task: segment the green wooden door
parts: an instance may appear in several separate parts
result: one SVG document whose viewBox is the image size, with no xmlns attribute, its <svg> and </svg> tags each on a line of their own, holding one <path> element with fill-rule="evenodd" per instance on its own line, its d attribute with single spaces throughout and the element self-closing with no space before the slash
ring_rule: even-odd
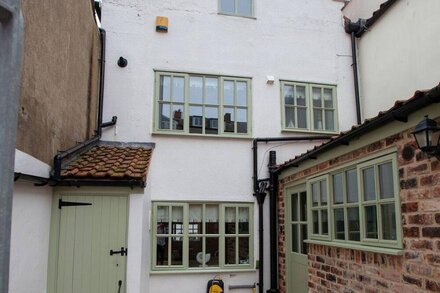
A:
<svg viewBox="0 0 440 293">
<path fill-rule="evenodd" d="M 307 200 L 306 185 L 288 189 L 287 188 L 286 197 L 286 227 L 287 235 L 286 233 L 287 244 L 286 242 L 287 272 L 286 281 L 288 293 L 299 293 L 308 292 L 308 269 L 307 244 L 303 241 L 307 239 Z"/>
<path fill-rule="evenodd" d="M 58 249 L 56 279 L 56 293 L 125 293 L 126 257 L 119 254 L 110 255 L 110 250 L 121 251 L 121 247 L 127 248 L 127 197 L 121 196 L 63 196 L 62 201 L 71 202 L 91 203 L 91 205 L 79 206 L 64 206 L 60 211 L 58 241 Z"/>
</svg>

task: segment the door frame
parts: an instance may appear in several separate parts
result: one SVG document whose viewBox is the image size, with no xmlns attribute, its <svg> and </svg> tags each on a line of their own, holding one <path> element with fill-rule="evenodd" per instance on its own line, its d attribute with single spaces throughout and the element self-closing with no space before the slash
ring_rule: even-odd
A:
<svg viewBox="0 0 440 293">
<path fill-rule="evenodd" d="M 130 199 L 128 188 L 114 187 L 87 187 L 83 188 L 71 187 L 59 187 L 54 190 L 52 202 L 50 228 L 49 251 L 47 278 L 47 293 L 56 293 L 56 285 L 58 266 L 59 239 L 61 211 L 59 208 L 59 201 L 62 196 L 120 196 L 127 197 L 127 234 L 126 238 L 127 246 L 128 248 L 128 231 L 129 221 Z M 126 265 L 125 277 L 127 280 L 127 267 Z"/>
</svg>

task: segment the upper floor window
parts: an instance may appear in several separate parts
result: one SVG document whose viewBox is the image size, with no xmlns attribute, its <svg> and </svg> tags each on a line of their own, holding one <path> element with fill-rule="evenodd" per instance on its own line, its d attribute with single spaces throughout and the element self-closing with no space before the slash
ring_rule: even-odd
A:
<svg viewBox="0 0 440 293">
<path fill-rule="evenodd" d="M 230 15 L 234 15 L 248 17 L 253 17 L 254 15 L 254 0 L 219 0 L 219 12 L 222 13 Z"/>
<path fill-rule="evenodd" d="M 156 89 L 155 131 L 163 133 L 184 134 L 216 136 L 240 136 L 249 137 L 251 133 L 250 120 L 250 79 L 222 76 L 191 74 L 157 72 L 156 77 L 157 84 Z"/>
<path fill-rule="evenodd" d="M 305 83 L 282 81 L 281 86 L 282 103 L 283 107 L 282 116 L 283 124 L 283 130 L 305 131 L 324 132 L 337 132 L 338 130 L 336 95 L 336 86 Z"/>
</svg>

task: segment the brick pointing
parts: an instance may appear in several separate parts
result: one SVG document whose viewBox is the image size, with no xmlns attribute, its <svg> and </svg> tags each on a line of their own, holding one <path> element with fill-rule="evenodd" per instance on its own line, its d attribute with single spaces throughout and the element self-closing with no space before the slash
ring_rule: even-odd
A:
<svg viewBox="0 0 440 293">
<path fill-rule="evenodd" d="M 434 158 L 429 159 L 418 149 L 409 129 L 343 155 L 284 178 L 280 180 L 279 197 L 279 223 L 280 227 L 279 242 L 279 268 L 280 276 L 279 285 L 281 293 L 287 293 L 286 284 L 286 257 L 284 217 L 284 187 L 288 184 L 304 178 L 339 166 L 392 147 L 397 147 L 397 154 L 401 207 L 404 252 L 403 256 L 395 256 L 313 244 L 309 244 L 308 265 L 308 278 L 309 292 L 401 292 L 440 292 L 440 162 Z"/>
</svg>

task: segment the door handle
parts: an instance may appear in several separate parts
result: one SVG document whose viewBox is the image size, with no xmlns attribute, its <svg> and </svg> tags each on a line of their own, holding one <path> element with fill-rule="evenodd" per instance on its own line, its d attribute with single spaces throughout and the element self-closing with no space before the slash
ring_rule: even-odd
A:
<svg viewBox="0 0 440 293">
<path fill-rule="evenodd" d="M 116 251 L 110 250 L 110 256 L 114 255 L 115 254 L 121 254 L 121 256 L 127 255 L 128 253 L 128 249 L 126 249 L 123 247 L 122 246 L 120 251 Z"/>
<path fill-rule="evenodd" d="M 122 280 L 119 280 L 118 283 L 118 293 L 120 293 L 121 292 Z"/>
</svg>

